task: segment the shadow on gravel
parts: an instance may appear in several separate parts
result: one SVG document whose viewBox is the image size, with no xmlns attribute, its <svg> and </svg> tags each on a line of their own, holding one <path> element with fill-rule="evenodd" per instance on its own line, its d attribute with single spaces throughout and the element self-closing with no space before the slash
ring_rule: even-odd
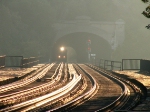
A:
<svg viewBox="0 0 150 112">
<path fill-rule="evenodd" d="M 104 107 L 109 105 L 115 101 L 118 97 L 114 96 L 107 97 L 103 97 L 107 94 L 105 93 L 104 92 L 104 96 L 100 96 L 95 99 L 91 99 L 88 101 L 87 101 L 79 106 L 70 111 L 71 112 L 93 112 L 97 110 L 102 109 Z"/>
</svg>

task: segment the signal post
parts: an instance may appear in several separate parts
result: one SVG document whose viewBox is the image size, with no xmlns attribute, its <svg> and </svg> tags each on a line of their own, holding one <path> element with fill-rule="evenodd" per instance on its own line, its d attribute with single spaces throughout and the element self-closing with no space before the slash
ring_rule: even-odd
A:
<svg viewBox="0 0 150 112">
<path fill-rule="evenodd" d="M 89 38 L 87 41 L 87 46 L 88 58 L 89 63 L 91 59 L 91 40 Z"/>
</svg>

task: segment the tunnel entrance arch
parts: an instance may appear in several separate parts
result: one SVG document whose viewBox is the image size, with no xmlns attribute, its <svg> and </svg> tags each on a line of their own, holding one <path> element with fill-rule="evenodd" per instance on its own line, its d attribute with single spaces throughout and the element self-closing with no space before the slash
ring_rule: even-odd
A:
<svg viewBox="0 0 150 112">
<path fill-rule="evenodd" d="M 72 62 L 85 63 L 89 61 L 88 56 L 88 47 L 87 42 L 89 38 L 91 41 L 91 46 L 90 44 L 91 50 L 90 54 L 96 54 L 96 59 L 98 60 L 100 58 L 110 59 L 111 51 L 112 51 L 111 47 L 107 41 L 97 35 L 85 32 L 75 32 L 77 33 L 72 33 L 64 36 L 58 39 L 55 43 L 52 50 L 56 52 L 52 53 L 53 55 L 53 59 L 57 59 L 57 55 L 59 55 L 56 53 L 62 45 L 63 46 L 67 49 L 67 62 Z M 92 62 L 92 59 L 91 60 Z"/>
<path fill-rule="evenodd" d="M 120 19 L 114 22 L 110 22 L 106 21 L 107 22 L 101 21 L 91 21 L 91 18 L 86 16 L 79 16 L 74 19 L 75 20 L 66 21 L 68 20 L 63 20 L 58 22 L 53 25 L 53 27 L 55 31 L 56 35 L 54 39 L 52 47 L 53 46 L 59 45 L 57 44 L 63 41 L 62 40 L 66 38 L 70 39 L 72 37 L 73 37 L 73 34 L 79 34 L 84 33 L 86 36 L 86 34 L 90 34 L 92 36 L 92 35 L 96 38 L 90 38 L 93 39 L 97 38 L 98 40 L 100 39 L 99 43 L 102 42 L 101 44 L 108 50 L 108 49 L 113 50 L 115 50 L 118 46 L 122 44 L 124 40 L 124 21 Z M 78 54 L 79 54 L 77 49 L 79 48 L 71 47 L 74 48 L 77 53 Z M 83 55 L 87 54 L 84 51 L 86 50 L 83 50 L 84 54 Z M 84 45 L 83 47 L 84 49 L 85 44 L 81 43 L 79 43 Z M 77 38 L 78 41 L 78 36 L 77 36 L 73 38 L 76 38 Z M 80 41 L 77 42 L 82 42 L 82 38 Z M 107 49 L 108 45 L 110 47 Z M 70 38 L 69 37 L 69 35 L 71 35 Z M 87 39 L 89 36 L 87 35 Z M 104 57 L 105 59 L 108 57 Z M 106 44 L 104 45 L 103 43 L 104 43 Z M 79 57 L 78 60 L 80 60 Z M 81 54 L 80 56 L 82 56 Z M 107 56 L 109 56 L 108 54 Z M 103 50 L 104 52 L 104 49 Z M 104 53 L 105 55 L 105 52 Z"/>
<path fill-rule="evenodd" d="M 115 50 L 118 46 L 122 44 L 125 38 L 125 31 L 124 33 L 125 27 L 125 23 L 122 19 L 118 19 L 118 20 L 114 22 L 104 21 L 91 21 L 91 18 L 87 16 L 77 16 L 74 20 L 66 21 L 68 20 L 63 20 L 58 22 L 53 25 L 53 27 L 55 31 L 56 35 L 54 39 L 54 43 L 60 38 L 64 37 L 64 36 L 72 33 L 81 32 L 85 32 L 97 35 L 107 41 L 110 45 L 113 50 Z"/>
</svg>

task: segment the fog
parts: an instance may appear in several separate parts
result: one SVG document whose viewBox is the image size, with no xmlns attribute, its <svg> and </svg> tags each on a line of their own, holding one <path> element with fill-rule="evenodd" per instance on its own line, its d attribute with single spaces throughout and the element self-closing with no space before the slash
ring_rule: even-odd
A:
<svg viewBox="0 0 150 112">
<path fill-rule="evenodd" d="M 57 33 L 54 27 L 54 24 L 61 21 L 69 21 L 73 20 L 79 16 L 86 16 L 91 18 L 91 21 L 108 22 L 116 22 L 119 18 L 123 20 L 125 24 L 125 28 L 124 33 L 125 37 L 123 43 L 118 46 L 113 50 L 111 52 L 111 60 L 120 60 L 123 58 L 129 58 L 150 59 L 149 41 L 150 43 L 150 30 L 144 27 L 150 24 L 150 19 L 141 14 L 145 9 L 149 5 L 144 3 L 140 0 L 0 0 L 0 55 L 20 55 L 25 57 L 36 56 L 42 56 L 48 59 L 51 57 L 52 50 L 55 38 Z"/>
</svg>

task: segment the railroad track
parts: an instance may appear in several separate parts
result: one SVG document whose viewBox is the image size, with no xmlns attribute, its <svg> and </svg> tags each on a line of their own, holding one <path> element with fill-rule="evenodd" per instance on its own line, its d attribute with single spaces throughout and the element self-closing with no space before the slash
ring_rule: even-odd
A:
<svg viewBox="0 0 150 112">
<path fill-rule="evenodd" d="M 92 76 L 95 81 L 96 79 L 95 83 L 96 83 L 98 87 L 96 91 L 95 95 L 91 96 L 93 97 L 91 98 L 87 101 L 81 105 L 76 108 L 71 111 L 73 112 L 80 111 L 82 112 L 83 110 L 86 111 L 91 112 L 101 110 L 99 111 L 104 111 L 109 104 L 110 107 L 110 103 L 111 104 L 116 100 L 121 97 L 121 94 L 123 90 L 121 88 L 117 83 L 108 77 L 105 76 L 101 74 L 87 66 L 83 64 L 81 64 L 79 65 L 81 69 L 85 72 L 85 76 L 86 75 Z"/>
<path fill-rule="evenodd" d="M 121 108 L 120 109 L 120 110 L 124 110 L 128 111 L 130 110 L 134 110 L 135 107 L 146 99 L 147 95 L 147 90 L 145 86 L 141 83 L 136 80 L 129 77 L 127 77 L 123 74 L 121 74 L 121 75 L 115 72 L 109 72 L 110 74 L 119 79 L 123 81 L 128 87 L 130 91 L 130 96 L 128 102 L 126 102 L 126 104 Z"/>
<path fill-rule="evenodd" d="M 81 95 L 75 99 L 71 102 L 67 104 L 66 104 L 57 110 L 55 111 L 63 111 L 80 112 L 86 111 L 91 112 L 96 111 L 94 112 L 102 111 L 106 112 L 107 111 L 112 111 L 127 110 L 127 111 L 132 109 L 140 99 L 140 95 L 142 94 L 138 93 L 142 90 L 139 90 L 138 86 L 135 86 L 135 84 L 129 84 L 129 81 L 125 81 L 117 77 L 112 75 L 112 74 L 98 68 L 94 66 L 89 65 L 87 66 L 83 64 L 80 64 L 79 66 L 85 74 L 86 75 L 90 76 L 91 83 L 94 82 L 93 84 L 94 85 L 95 85 L 94 83 L 97 83 L 97 91 L 93 92 L 96 94 L 94 95 L 93 93 L 90 97 L 86 97 L 90 94 L 87 91 L 88 95 L 85 93 Z M 91 80 L 94 80 L 95 78 L 96 82 Z M 95 86 L 91 87 L 93 88 Z M 131 102 L 132 99 L 132 104 Z M 77 102 L 79 103 L 74 103 Z M 92 79 L 91 77 L 92 75 Z"/>
<path fill-rule="evenodd" d="M 63 86 L 63 87 L 54 91 L 49 93 L 33 99 L 17 104 L 12 106 L 8 107 L 5 108 L 0 110 L 0 111 L 4 112 L 2 111 L 8 111 L 6 112 L 13 111 L 26 111 L 32 109 L 37 108 L 37 104 L 39 106 L 51 101 L 53 101 L 59 97 L 64 95 L 70 91 L 78 84 L 79 81 L 80 83 L 81 78 L 82 77 L 77 74 L 74 74 L 69 76 L 71 76 L 71 78 L 69 78 L 69 80 L 68 84 L 64 85 Z M 59 80 L 60 81 L 60 80 L 63 75 L 62 76 L 63 71 L 62 69 L 64 65 L 62 63 L 58 70 L 56 68 L 56 71 L 54 75 L 52 77 L 53 80 L 51 81 L 55 81 L 55 82 Z M 68 75 L 67 77 L 65 76 L 66 79 L 60 82 L 63 82 L 64 82 L 68 80 Z M 59 85 L 63 85 L 59 82 L 57 86 Z M 74 73 L 75 72 L 69 71 L 71 72 L 70 74 Z M 69 68 L 71 68 L 70 66 Z"/>
<path fill-rule="evenodd" d="M 15 89 L 22 87 L 31 83 L 37 80 L 38 79 L 42 78 L 44 75 L 54 64 L 49 65 L 43 66 L 45 67 L 38 70 L 33 74 L 27 77 L 25 77 L 25 78 L 18 81 L 16 81 L 10 84 L 5 85 L 0 87 L 0 93 L 2 93 Z"/>
<path fill-rule="evenodd" d="M 41 77 L 45 75 L 44 74 L 48 72 L 48 70 L 54 65 L 50 65 L 45 68 L 44 66 L 43 71 L 39 72 L 37 72 L 38 74 L 36 75 L 35 73 L 31 75 L 34 77 L 29 76 L 30 78 L 28 79 L 27 77 L 26 80 L 32 81 L 30 82 L 31 84 L 26 84 L 22 86 L 22 81 L 24 84 L 24 79 L 23 81 L 21 80 L 18 81 L 8 85 L 5 85 L 5 87 L 10 87 L 12 88 L 11 91 L 5 91 L 0 97 L 0 107 L 1 109 L 5 107 L 13 105 L 17 103 L 19 103 L 28 99 L 34 98 L 35 97 L 41 94 L 45 94 L 47 92 L 48 88 L 50 88 L 47 84 L 43 84 L 35 87 L 31 87 L 36 84 L 35 83 L 39 84 L 42 84 L 34 80 L 41 78 L 43 78 Z M 48 81 L 49 85 L 53 86 L 52 84 L 55 82 L 49 82 Z M 18 84 L 16 85 L 15 86 L 15 87 L 13 87 L 16 82 Z M 21 85 L 21 86 L 19 85 L 20 83 Z M 17 85 L 19 87 L 16 87 Z M 32 80 L 30 79 L 33 78 Z M 34 81 L 34 84 L 31 83 L 33 83 Z M 2 86 L 1 87 L 2 89 Z M 22 88 L 19 88 L 20 87 Z M 26 89 L 27 88 L 29 89 Z"/>
<path fill-rule="evenodd" d="M 118 104 L 120 105 L 114 105 L 112 109 L 114 112 L 114 110 L 117 111 L 128 111 L 134 109 L 135 106 L 136 108 L 136 104 L 137 105 L 145 99 L 147 94 L 144 85 L 143 85 L 139 82 L 133 79 L 131 79 L 122 74 L 123 76 L 123 77 L 116 73 L 111 71 L 106 71 L 102 69 L 101 69 L 98 67 L 91 65 L 87 65 L 93 68 L 95 70 L 101 73 L 107 74 L 111 76 L 112 77 L 117 78 L 115 79 L 119 80 L 124 83 L 124 86 L 125 84 L 128 89 L 129 93 L 129 94 L 126 95 L 124 99 L 123 98 L 121 103 Z"/>
<path fill-rule="evenodd" d="M 85 111 L 92 112 L 104 111 L 131 110 L 141 99 L 142 90 L 136 85 L 127 80 L 123 78 L 118 77 L 112 73 L 104 70 L 92 65 L 78 64 L 80 65 L 74 64 L 64 64 L 62 63 L 58 65 L 53 69 L 45 70 L 46 73 L 51 73 L 50 81 L 41 85 L 22 91 L 19 92 L 6 95 L 0 97 L 0 104 L 7 104 L 0 111 L 1 112 L 7 111 L 8 112 L 14 111 L 21 112 L 42 112 L 46 111 L 49 112 L 53 111 L 57 111 L 57 112 L 61 111 L 81 112 Z M 19 96 L 19 95 L 26 96 L 27 91 L 31 95 L 32 99 L 29 98 L 31 97 L 26 98 L 20 97 Z M 19 97 L 20 101 L 21 102 L 18 102 L 14 103 L 12 99 L 18 98 Z M 14 97 L 14 96 L 18 96 L 18 97 Z M 132 103 L 130 102 L 133 101 Z"/>
<path fill-rule="evenodd" d="M 66 111 L 64 112 L 71 110 L 72 112 L 73 108 L 74 108 L 79 105 L 86 101 L 94 95 L 96 91 L 97 87 L 97 85 L 95 81 L 91 76 L 88 76 L 84 75 L 83 77 L 84 72 L 83 74 L 83 71 L 80 70 L 78 66 L 74 65 L 74 68 L 79 75 L 82 75 L 82 81 L 81 85 L 83 85 L 79 88 L 74 90 L 71 94 L 72 95 L 69 95 L 67 99 L 71 99 L 67 101 L 69 102 L 64 103 L 60 106 L 56 108 L 48 110 L 47 108 L 45 111 Z M 91 79 L 87 78 L 90 77 L 91 77 Z"/>
<path fill-rule="evenodd" d="M 43 94 L 47 93 L 49 90 L 54 89 L 54 87 L 53 87 L 56 83 L 56 81 L 54 80 L 51 81 L 46 83 L 42 83 L 36 82 L 34 82 L 39 84 L 34 87 L 32 87 L 28 85 L 28 86 L 32 88 L 29 88 L 24 90 L 24 87 L 21 88 L 23 89 L 22 91 L 19 87 L 18 92 L 12 92 L 14 91 L 7 93 L 9 94 L 5 93 L 5 95 L 1 95 L 0 98 L 0 102 L 1 106 L 10 105 L 14 104 L 19 103 L 28 99 L 30 99 Z M 55 72 L 54 75 L 56 74 Z"/>
<path fill-rule="evenodd" d="M 87 87 L 86 86 L 83 81 L 83 79 L 81 79 L 81 75 L 77 74 L 72 65 L 70 64 L 68 64 L 68 71 L 67 71 L 67 67 L 66 67 L 65 71 L 66 70 L 65 72 L 69 72 L 68 73 L 69 80 L 69 83 L 65 86 L 61 88 L 61 89 L 65 88 L 72 83 L 72 86 L 69 87 L 69 91 L 66 89 L 63 91 L 67 94 L 63 95 L 62 96 L 61 92 L 58 92 L 61 94 L 57 94 L 56 92 L 55 97 L 58 95 L 60 96 L 58 97 L 54 100 L 53 101 L 51 97 L 48 102 L 47 102 L 43 105 L 39 106 L 39 107 L 29 111 L 33 112 L 31 111 L 37 111 L 37 112 L 41 111 L 42 112 L 47 110 L 54 111 L 54 110 L 58 111 L 58 110 L 62 108 L 60 107 L 64 104 L 66 104 L 70 101 L 74 99 L 77 95 L 78 94 L 80 93 L 80 95 L 82 91 L 85 91 L 83 90 Z M 67 74 L 67 73 L 64 73 L 66 74 Z"/>
<path fill-rule="evenodd" d="M 90 112 L 96 111 L 100 109 L 106 110 L 105 106 L 106 107 L 112 103 L 113 102 L 119 97 L 124 96 L 119 94 L 121 94 L 121 88 L 122 87 L 118 86 L 119 90 L 118 88 L 119 93 L 115 96 L 117 98 L 111 98 L 108 103 L 108 97 L 104 104 L 104 101 L 103 97 L 106 96 L 106 95 L 108 91 L 105 91 L 108 89 L 105 87 L 107 84 L 108 88 L 113 87 L 112 85 L 115 85 L 114 87 L 116 87 L 116 86 L 113 81 L 111 83 L 110 79 L 107 78 L 103 76 L 94 78 L 96 74 L 99 74 L 99 73 L 93 70 L 87 66 L 83 64 L 83 65 L 78 66 L 78 68 L 75 64 L 76 69 L 80 75 L 81 73 L 82 75 L 82 77 L 86 77 L 86 79 L 85 79 L 89 86 L 87 86 L 87 88 L 82 94 L 78 94 L 78 96 L 73 100 L 63 105 L 56 109 L 50 110 L 48 111 L 69 111 L 73 112 L 82 111 L 80 112 L 86 111 Z M 101 79 L 102 82 L 103 80 L 103 84 L 97 83 L 99 81 L 96 79 Z M 112 96 L 111 92 L 107 95 L 110 97 Z M 93 77 L 93 71 L 95 75 Z M 99 91 L 101 87 L 101 91 L 99 93 Z M 100 96 L 102 96 L 102 99 L 100 99 Z M 103 103 L 99 104 L 99 102 L 103 102 Z M 84 69 L 84 70 L 82 69 L 83 67 Z M 117 90 L 118 89 L 114 88 L 115 89 Z M 127 90 L 124 91 L 127 92 Z M 116 90 L 115 93 L 116 95 Z M 113 94 L 114 96 L 114 91 Z M 96 75 L 98 76 L 100 75 Z M 90 72 L 92 73 L 89 73 Z"/>
</svg>

